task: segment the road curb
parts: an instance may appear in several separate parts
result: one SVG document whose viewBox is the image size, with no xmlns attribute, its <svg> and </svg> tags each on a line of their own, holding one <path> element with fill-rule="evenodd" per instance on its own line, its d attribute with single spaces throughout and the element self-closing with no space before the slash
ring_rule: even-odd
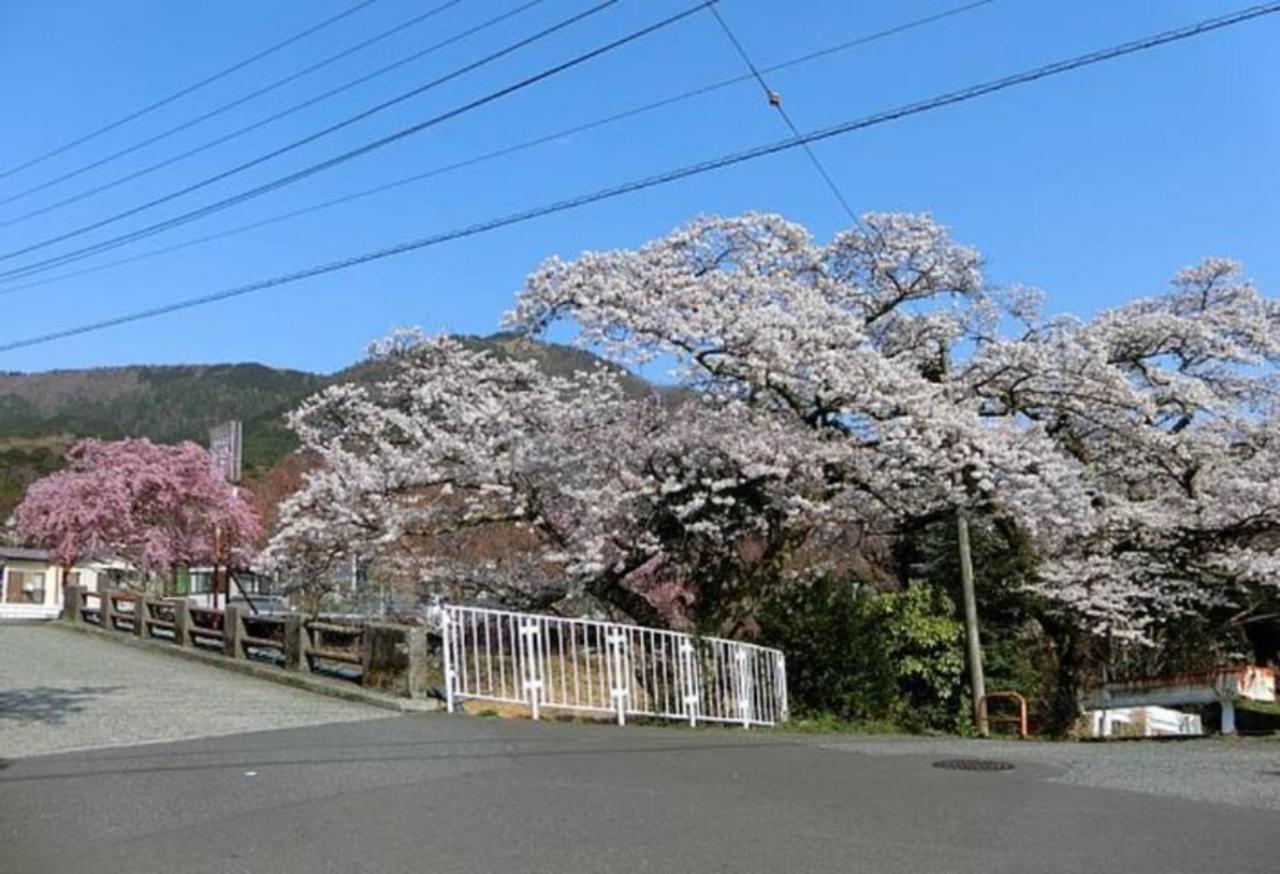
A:
<svg viewBox="0 0 1280 874">
<path fill-rule="evenodd" d="M 175 657 L 328 697 L 360 703 L 405 714 L 436 711 L 442 709 L 439 701 L 398 698 L 308 674 L 289 672 L 263 664 L 248 661 L 234 660 L 212 653 L 176 647 L 172 644 L 106 631 L 95 626 L 54 621 L 44 625 L 67 632 L 92 637 L 130 647 Z"/>
</svg>

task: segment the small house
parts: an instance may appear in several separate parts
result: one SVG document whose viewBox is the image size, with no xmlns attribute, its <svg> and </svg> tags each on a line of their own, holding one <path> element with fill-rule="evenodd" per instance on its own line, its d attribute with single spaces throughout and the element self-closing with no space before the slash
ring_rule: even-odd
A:
<svg viewBox="0 0 1280 874">
<path fill-rule="evenodd" d="M 50 552 L 44 550 L 25 547 L 0 546 L 0 621 L 56 619 L 63 607 L 64 585 L 81 585 L 94 592 L 120 587 L 129 574 L 129 565 L 117 560 L 96 560 L 77 563 L 66 574 Z"/>
<path fill-rule="evenodd" d="M 56 617 L 62 608 L 61 573 L 48 552 L 39 549 L 0 546 L 0 620 L 15 619 L 47 619 Z"/>
</svg>

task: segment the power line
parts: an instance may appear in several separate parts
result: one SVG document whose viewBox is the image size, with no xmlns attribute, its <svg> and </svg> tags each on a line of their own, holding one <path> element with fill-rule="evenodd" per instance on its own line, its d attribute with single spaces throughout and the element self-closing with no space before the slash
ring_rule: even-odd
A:
<svg viewBox="0 0 1280 874">
<path fill-rule="evenodd" d="M 363 0 L 352 7 L 287 38 L 245 59 L 185 87 L 174 93 L 47 152 L 0 173 L 0 180 L 47 160 L 178 100 L 186 95 L 226 77 L 317 32 L 373 4 L 378 0 Z"/>
<path fill-rule="evenodd" d="M 31 187 L 0 199 L 0 206 L 16 201 L 64 182 L 182 132 L 293 82 L 418 24 L 463 2 L 463 0 L 449 0 L 296 72 L 267 84 L 185 122 L 173 126 L 133 144 Z M 131 180 L 173 162 L 177 158 L 161 163 L 55 203 L 10 219 L 0 224 L 1 228 L 46 213 Z M 202 150 L 204 147 L 182 154 L 183 158 Z M 241 131 L 252 130 L 252 126 Z"/>
<path fill-rule="evenodd" d="M 769 73 L 812 61 L 865 44 L 971 11 L 994 2 L 996 0 L 977 0 L 941 12 L 910 20 L 904 23 L 766 67 L 761 72 Z M 208 144 L 208 148 L 251 131 L 365 82 L 419 58 L 442 46 L 438 43 L 376 70 L 366 76 L 241 129 Z M 543 1 L 531 0 L 507 14 L 488 21 L 478 27 L 486 27 Z M 149 172 L 190 156 L 207 147 L 202 147 L 181 154 L 168 161 L 142 171 Z M 736 83 L 753 77 L 749 74 L 708 87 L 713 89 Z M 30 213 L 0 224 L 3 227 L 39 213 Z M 104 187 L 111 187 L 138 177 L 130 176 Z M 474 28 L 459 36 L 472 35 Z M 103 189 L 99 188 L 85 194 L 94 194 Z M 4 199 L 0 204 L 10 202 Z"/>
<path fill-rule="evenodd" d="M 134 180 L 245 135 L 366 83 L 498 24 L 542 3 L 544 0 L 528 0 L 519 6 L 436 42 L 397 60 L 259 120 L 175 155 L 73 196 L 0 223 L 0 228 L 46 213 Z M 449 6 L 462 0 L 452 0 Z"/>
<path fill-rule="evenodd" d="M 108 262 L 0 290 L 1 295 L 54 283 L 222 239 L 293 218 L 316 212 L 526 150 L 536 146 L 595 129 L 735 85 L 755 78 L 752 72 L 725 79 L 590 121 L 435 168 L 400 179 L 239 226 Z M 940 13 L 913 20 L 762 68 L 761 73 L 767 73 L 790 68 L 819 59 L 989 4 L 995 0 L 979 0 Z"/>
<path fill-rule="evenodd" d="M 723 32 L 747 67 L 751 75 L 761 87 L 768 102 L 778 113 L 794 138 L 801 138 L 801 133 L 783 105 L 781 95 L 771 88 L 745 49 L 715 5 L 708 7 Z M 856 224 L 858 218 L 845 196 L 819 159 L 816 153 L 808 143 L 804 142 L 801 147 L 818 174 L 849 218 Z"/>
<path fill-rule="evenodd" d="M 0 223 L 0 228 L 43 214 L 134 180 L 231 141 L 366 83 L 501 23 L 541 4 L 545 0 L 527 0 L 520 5 L 427 46 L 399 59 L 298 103 L 294 104 L 257 121 L 234 130 L 182 152 L 60 201 Z"/>
<path fill-rule="evenodd" d="M 964 102 L 1011 88 L 1196 36 L 1280 12 L 1280 2 L 1262 4 L 1083 55 L 1045 65 L 821 129 L 803 135 L 714 158 L 647 177 L 438 234 L 412 240 L 327 263 L 155 307 L 15 341 L 0 344 L 0 352 L 11 351 L 152 318 L 237 297 L 429 247 L 681 180 L 888 122 Z"/>
<path fill-rule="evenodd" d="M 624 38 L 470 102 L 458 108 L 415 124 L 334 157 L 241 193 L 144 228 L 79 249 L 1 273 L 0 278 L 18 274 L 24 275 L 115 247 L 196 219 L 292 183 L 409 136 L 445 120 L 464 113 L 577 65 L 690 15 L 709 0 L 703 0 L 694 7 Z M 334 133 L 549 36 L 616 4 L 620 0 L 605 0 L 490 54 L 309 135 L 185 187 L 95 222 L 1 255 L 1 262 L 92 231 L 206 187 Z"/>
<path fill-rule="evenodd" d="M 968 12 L 993 3 L 996 0 L 975 0 L 970 2 L 926 16 L 910 20 L 898 25 L 803 55 L 791 60 L 764 67 L 761 72 L 767 74 L 849 49 L 861 45 L 914 29 Z M 749 75 L 741 78 L 753 78 Z"/>
</svg>

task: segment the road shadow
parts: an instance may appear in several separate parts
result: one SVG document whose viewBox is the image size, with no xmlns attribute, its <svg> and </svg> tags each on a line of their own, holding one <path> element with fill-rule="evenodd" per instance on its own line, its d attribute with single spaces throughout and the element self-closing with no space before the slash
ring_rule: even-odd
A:
<svg viewBox="0 0 1280 874">
<path fill-rule="evenodd" d="M 39 724 L 57 725 L 65 722 L 68 716 L 84 711 L 91 700 L 113 693 L 124 687 L 118 686 L 86 686 L 64 687 L 37 686 L 28 688 L 0 690 L 0 723 Z"/>
</svg>

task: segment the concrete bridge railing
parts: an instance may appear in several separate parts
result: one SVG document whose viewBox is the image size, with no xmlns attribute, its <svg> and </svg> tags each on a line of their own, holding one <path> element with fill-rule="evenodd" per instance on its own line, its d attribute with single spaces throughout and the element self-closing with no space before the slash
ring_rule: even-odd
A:
<svg viewBox="0 0 1280 874">
<path fill-rule="evenodd" d="M 346 622 L 310 619 L 300 614 L 255 614 L 236 604 L 220 609 L 197 606 L 182 598 L 160 598 L 125 592 L 96 593 L 79 586 L 68 586 L 62 619 L 69 623 L 94 625 L 113 633 L 169 643 L 177 647 L 197 650 L 231 660 L 252 660 L 275 665 L 285 671 L 314 673 L 349 680 L 365 687 L 408 698 L 427 698 L 430 694 L 430 679 L 435 662 L 430 657 L 427 627 L 366 621 Z"/>
</svg>

